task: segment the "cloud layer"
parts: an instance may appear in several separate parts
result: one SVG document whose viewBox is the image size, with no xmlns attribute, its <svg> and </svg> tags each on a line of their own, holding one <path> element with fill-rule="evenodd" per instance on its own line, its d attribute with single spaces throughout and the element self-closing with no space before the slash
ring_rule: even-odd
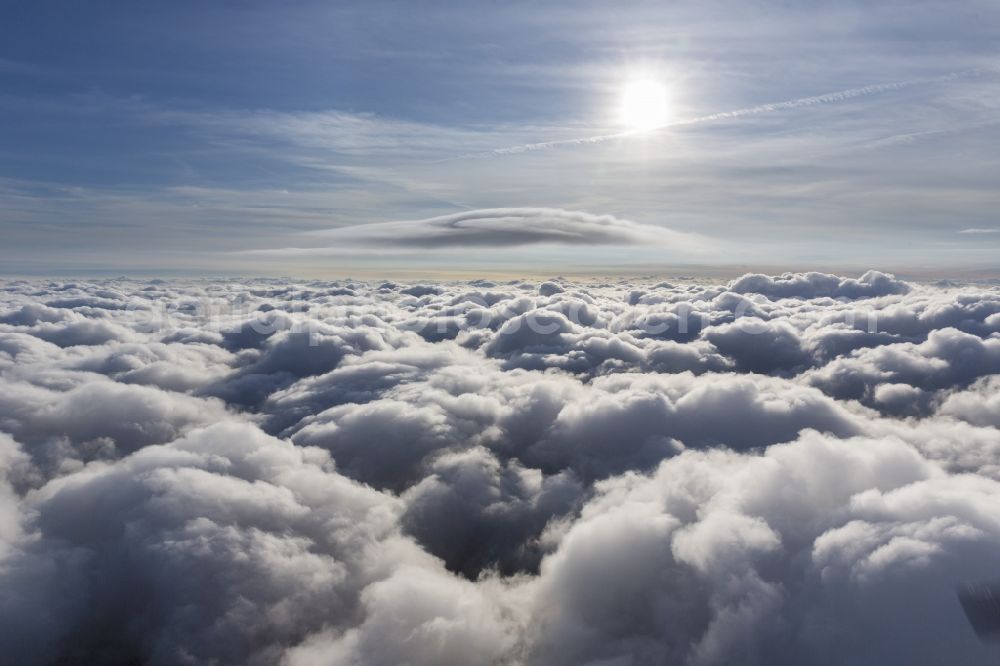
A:
<svg viewBox="0 0 1000 666">
<path fill-rule="evenodd" d="M 976 639 L 955 596 L 955 585 L 996 579 L 1000 528 L 1000 425 L 996 395 L 1000 364 L 1000 290 L 989 284 L 914 285 L 875 271 L 853 278 L 817 273 L 743 276 L 727 283 L 646 280 L 407 283 L 344 281 L 9 281 L 0 285 L 0 648 L 16 663 L 455 664 L 992 663 L 996 654 Z M 485 240 L 505 216 L 420 224 L 423 239 L 466 235 Z M 593 235 L 621 232 L 620 223 L 598 218 Z M 514 221 L 529 239 L 537 210 Z"/>
</svg>

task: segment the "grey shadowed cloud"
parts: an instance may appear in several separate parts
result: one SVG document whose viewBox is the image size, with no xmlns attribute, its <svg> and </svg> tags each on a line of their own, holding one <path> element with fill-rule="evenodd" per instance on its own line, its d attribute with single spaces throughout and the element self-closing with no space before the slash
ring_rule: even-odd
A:
<svg viewBox="0 0 1000 666">
<path fill-rule="evenodd" d="M 545 244 L 588 246 L 611 245 L 653 245 L 693 251 L 705 247 L 708 239 L 696 233 L 684 233 L 663 227 L 637 223 L 610 215 L 602 215 L 552 208 L 496 208 L 476 210 L 419 220 L 386 222 L 351 226 L 308 232 L 300 235 L 336 243 L 332 246 L 317 248 L 290 248 L 270 250 L 257 250 L 243 253 L 264 256 L 290 254 L 321 254 L 355 248 L 392 248 L 404 250 L 463 248 L 501 248 Z"/>
</svg>

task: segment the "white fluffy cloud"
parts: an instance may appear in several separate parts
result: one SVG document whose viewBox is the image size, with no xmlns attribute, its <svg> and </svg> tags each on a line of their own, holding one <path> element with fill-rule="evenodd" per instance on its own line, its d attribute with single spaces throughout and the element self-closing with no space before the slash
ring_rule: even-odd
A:
<svg viewBox="0 0 1000 666">
<path fill-rule="evenodd" d="M 856 279 L 823 274 L 748 275 L 722 285 L 692 279 L 441 283 L 237 281 L 8 282 L 0 285 L 0 634 L 0 650 L 18 663 L 461 664 L 990 663 L 994 655 L 974 637 L 955 596 L 955 585 L 995 579 L 1000 532 L 1000 425 L 996 396 L 1000 371 L 1000 291 L 989 285 L 919 285 L 872 271 Z M 475 222 L 471 236 L 485 242 L 494 223 Z M 468 234 L 461 220 L 431 233 Z"/>
</svg>

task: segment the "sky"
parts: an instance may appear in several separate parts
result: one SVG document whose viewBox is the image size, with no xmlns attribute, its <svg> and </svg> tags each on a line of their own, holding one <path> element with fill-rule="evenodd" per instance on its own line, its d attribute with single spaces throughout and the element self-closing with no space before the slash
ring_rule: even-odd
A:
<svg viewBox="0 0 1000 666">
<path fill-rule="evenodd" d="M 546 274 L 873 267 L 909 275 L 998 274 L 1000 141 L 1000 6 L 989 0 L 824 3 L 792 0 L 781 2 L 259 2 L 14 1 L 4 3 L 0 42 L 0 269 L 4 274 L 179 273 L 285 274 L 306 276 L 495 273 Z M 622 95 L 636 81 L 654 82 L 668 107 L 657 127 L 640 131 L 622 123 Z"/>
</svg>

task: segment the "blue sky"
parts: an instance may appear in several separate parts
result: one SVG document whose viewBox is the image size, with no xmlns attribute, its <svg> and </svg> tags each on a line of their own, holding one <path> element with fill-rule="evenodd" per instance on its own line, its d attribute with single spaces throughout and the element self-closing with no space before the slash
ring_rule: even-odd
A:
<svg viewBox="0 0 1000 666">
<path fill-rule="evenodd" d="M 334 275 L 369 272 L 495 270 L 546 272 L 630 269 L 649 271 L 685 266 L 804 268 L 868 267 L 946 273 L 998 270 L 1000 181 L 1000 5 L 987 0 L 951 2 L 575 2 L 8 2 L 0 26 L 0 257 L 4 273 L 184 271 Z M 313 233 L 353 225 L 430 218 L 497 208 L 569 210 L 667 229 L 664 243 L 622 245 L 534 242 L 516 247 L 345 248 L 340 235 Z M 658 130 L 596 141 L 577 141 L 624 132 L 617 114 L 623 88 L 635 78 L 655 80 L 668 92 L 669 124 Z"/>
</svg>

